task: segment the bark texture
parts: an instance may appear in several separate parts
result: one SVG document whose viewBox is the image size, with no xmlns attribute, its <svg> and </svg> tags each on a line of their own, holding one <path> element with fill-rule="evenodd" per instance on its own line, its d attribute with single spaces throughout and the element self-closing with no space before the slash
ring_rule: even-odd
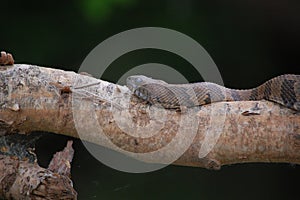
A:
<svg viewBox="0 0 300 200">
<path fill-rule="evenodd" d="M 69 177 L 70 173 L 70 163 L 72 159 L 73 155 L 72 143 L 73 142 L 69 141 L 66 148 L 61 152 L 57 153 L 52 160 L 50 166 L 49 164 L 49 169 L 45 169 L 39 166 L 36 162 L 32 163 L 27 160 L 21 161 L 21 160 L 11 156 L 0 155 L 0 198 L 11 199 L 30 199 L 34 200 L 45 199 L 51 200 L 64 199 L 77 199 L 77 194 L 73 187 L 72 181 Z M 60 166 L 53 164 L 58 162 L 56 160 L 64 160 L 65 162 L 60 162 Z"/>
<path fill-rule="evenodd" d="M 65 71 L 29 65 L 20 64 L 0 72 L 0 136 L 17 132 L 22 133 L 29 133 L 33 131 L 44 131 L 76 137 L 104 146 L 148 162 L 161 163 L 168 163 L 172 161 L 179 165 L 202 167 L 212 169 L 218 169 L 223 165 L 250 162 L 283 162 L 300 164 L 300 114 L 294 111 L 271 102 L 261 101 L 222 102 L 184 110 L 180 112 L 173 110 L 169 110 L 146 104 L 132 95 L 127 87 L 118 85 L 87 76 Z M 167 151 L 159 151 L 165 147 Z"/>
</svg>

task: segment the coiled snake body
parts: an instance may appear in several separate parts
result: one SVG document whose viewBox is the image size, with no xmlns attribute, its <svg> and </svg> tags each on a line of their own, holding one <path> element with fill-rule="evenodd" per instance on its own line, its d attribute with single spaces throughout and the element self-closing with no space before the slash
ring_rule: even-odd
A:
<svg viewBox="0 0 300 200">
<path fill-rule="evenodd" d="M 161 80 L 157 80 L 140 75 L 127 77 L 127 87 L 138 97 L 153 104 L 158 104 L 166 108 L 180 108 L 180 106 L 189 107 L 199 106 L 215 102 L 226 101 L 240 101 L 261 100 L 263 99 L 275 102 L 293 110 L 300 111 L 300 75 L 286 74 L 271 79 L 256 88 L 244 90 L 239 90 L 227 88 L 210 82 L 204 82 L 185 84 L 169 84 Z"/>
</svg>

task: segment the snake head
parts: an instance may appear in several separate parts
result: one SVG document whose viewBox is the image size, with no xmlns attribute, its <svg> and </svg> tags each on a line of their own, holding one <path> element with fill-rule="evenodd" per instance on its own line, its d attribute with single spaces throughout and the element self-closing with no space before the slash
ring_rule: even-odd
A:
<svg viewBox="0 0 300 200">
<path fill-rule="evenodd" d="M 167 84 L 166 82 L 159 80 L 154 79 L 141 75 L 132 75 L 134 76 L 129 76 L 126 80 L 126 84 L 129 89 L 133 92 L 139 88 L 139 87 L 144 86 L 147 84 L 155 83 L 156 84 Z"/>
</svg>

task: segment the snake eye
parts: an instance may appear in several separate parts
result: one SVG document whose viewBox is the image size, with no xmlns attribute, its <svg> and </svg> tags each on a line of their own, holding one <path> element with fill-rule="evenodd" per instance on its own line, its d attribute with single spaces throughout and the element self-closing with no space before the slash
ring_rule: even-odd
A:
<svg viewBox="0 0 300 200">
<path fill-rule="evenodd" d="M 135 81 L 138 83 L 141 83 L 142 81 L 143 80 L 139 77 L 137 77 Z"/>
</svg>

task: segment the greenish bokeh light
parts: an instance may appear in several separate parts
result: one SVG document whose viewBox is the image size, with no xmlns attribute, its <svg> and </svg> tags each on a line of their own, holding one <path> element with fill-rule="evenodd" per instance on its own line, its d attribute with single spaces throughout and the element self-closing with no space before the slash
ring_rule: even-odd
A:
<svg viewBox="0 0 300 200">
<path fill-rule="evenodd" d="M 112 14 L 114 9 L 118 7 L 125 7 L 130 5 L 136 1 L 137 0 L 80 0 L 79 3 L 80 7 L 82 10 L 83 14 L 87 19 L 89 21 L 93 23 L 100 22 L 106 19 Z"/>
</svg>

